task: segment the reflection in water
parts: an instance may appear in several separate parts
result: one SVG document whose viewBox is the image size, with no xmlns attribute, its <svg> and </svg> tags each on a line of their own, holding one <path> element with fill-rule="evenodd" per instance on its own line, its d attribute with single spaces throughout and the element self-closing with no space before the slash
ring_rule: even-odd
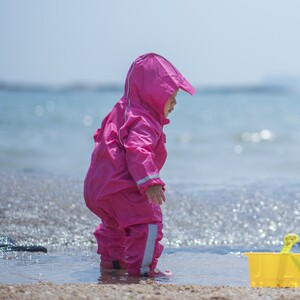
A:
<svg viewBox="0 0 300 300">
<path fill-rule="evenodd" d="M 269 130 L 265 129 L 262 130 L 257 132 L 243 132 L 240 137 L 240 139 L 244 142 L 258 143 L 261 142 L 266 141 L 271 142 L 276 140 L 277 139 L 277 135 L 273 132 Z"/>
<path fill-rule="evenodd" d="M 128 284 L 138 284 L 143 279 L 136 277 L 128 276 L 128 274 L 126 270 L 107 270 L 101 269 L 100 271 L 100 275 L 98 279 L 99 284 L 123 284 L 121 283 Z"/>
<path fill-rule="evenodd" d="M 158 276 L 154 278 L 128 276 L 128 274 L 126 270 L 105 270 L 101 269 L 100 271 L 100 275 L 98 281 L 99 284 L 138 284 L 146 281 L 153 282 L 153 281 L 161 283 L 172 283 L 172 276 Z"/>
</svg>

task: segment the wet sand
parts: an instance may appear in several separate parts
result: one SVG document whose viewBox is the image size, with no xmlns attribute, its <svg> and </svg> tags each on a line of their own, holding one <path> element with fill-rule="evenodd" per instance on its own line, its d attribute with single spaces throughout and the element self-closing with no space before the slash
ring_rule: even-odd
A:
<svg viewBox="0 0 300 300">
<path fill-rule="evenodd" d="M 120 285 L 112 284 L 67 284 L 59 285 L 51 283 L 39 283 L 28 285 L 0 285 L 0 298 L 3 299 L 68 299 L 163 299 L 220 299 L 231 299 L 235 300 L 246 299 L 300 299 L 300 289 L 264 288 L 237 287 L 215 286 L 179 285 L 160 284 L 149 280 L 135 284 L 124 284 Z"/>
</svg>

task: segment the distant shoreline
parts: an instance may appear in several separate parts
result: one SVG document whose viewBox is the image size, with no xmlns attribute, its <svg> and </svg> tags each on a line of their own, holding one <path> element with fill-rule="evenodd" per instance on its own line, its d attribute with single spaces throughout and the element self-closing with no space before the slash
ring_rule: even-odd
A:
<svg viewBox="0 0 300 300">
<path fill-rule="evenodd" d="M 49 93 L 57 93 L 80 92 L 119 92 L 123 90 L 123 85 L 119 84 L 112 83 L 104 84 L 102 83 L 96 84 L 76 83 L 68 84 L 53 85 L 49 84 L 40 84 L 18 83 L 0 81 L 0 91 L 23 92 L 33 92 L 40 93 L 38 92 Z M 220 86 L 196 86 L 196 91 L 203 94 L 229 94 L 246 93 L 281 94 L 286 93 L 291 91 L 290 87 L 282 85 L 268 85 L 263 84 L 259 85 L 228 85 Z"/>
<path fill-rule="evenodd" d="M 66 84 L 55 85 L 49 84 L 39 84 L 17 83 L 0 82 L 0 90 L 22 92 L 50 92 L 48 93 L 55 92 L 53 93 L 60 92 L 86 91 L 102 92 L 107 91 L 121 91 L 123 88 L 123 86 L 116 84 L 86 84 L 82 83 Z"/>
</svg>

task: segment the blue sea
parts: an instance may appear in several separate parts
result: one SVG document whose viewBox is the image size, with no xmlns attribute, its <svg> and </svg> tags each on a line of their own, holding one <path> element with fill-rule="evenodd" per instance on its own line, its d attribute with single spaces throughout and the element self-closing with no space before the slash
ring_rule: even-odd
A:
<svg viewBox="0 0 300 300">
<path fill-rule="evenodd" d="M 161 268 L 170 268 L 175 274 L 170 283 L 191 283 L 211 285 L 249 285 L 247 259 L 242 253 L 249 251 L 280 251 L 284 235 L 290 232 L 300 233 L 300 90 L 288 88 L 204 89 L 199 88 L 194 98 L 181 91 L 177 97 L 177 106 L 170 116 L 171 123 L 164 128 L 167 138 L 168 158 L 161 175 L 166 184 L 167 202 L 163 205 L 164 219 L 164 240 L 165 250 L 159 262 Z M 0 251 L 0 274 L 7 274 L 0 278 L 0 283 L 30 283 L 44 280 L 59 283 L 88 282 L 102 282 L 106 281 L 99 272 L 99 263 L 93 231 L 99 220 L 86 209 L 82 193 L 83 180 L 88 167 L 93 147 L 93 133 L 100 125 L 102 120 L 122 94 L 122 89 L 86 90 L 8 90 L 2 89 L 0 96 L 0 236 L 13 238 L 17 245 L 42 245 L 48 249 L 48 253 L 8 252 Z M 292 251 L 299 252 L 300 248 L 296 245 Z"/>
</svg>

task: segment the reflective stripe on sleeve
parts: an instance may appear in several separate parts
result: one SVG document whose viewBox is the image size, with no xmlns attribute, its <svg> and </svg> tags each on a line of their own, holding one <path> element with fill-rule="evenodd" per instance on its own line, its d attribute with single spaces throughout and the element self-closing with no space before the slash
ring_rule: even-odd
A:
<svg viewBox="0 0 300 300">
<path fill-rule="evenodd" d="M 138 186 L 139 185 L 140 185 L 144 183 L 150 179 L 160 178 L 159 174 L 157 173 L 158 174 L 149 175 L 145 177 L 144 178 L 139 180 L 136 182 Z"/>
</svg>

